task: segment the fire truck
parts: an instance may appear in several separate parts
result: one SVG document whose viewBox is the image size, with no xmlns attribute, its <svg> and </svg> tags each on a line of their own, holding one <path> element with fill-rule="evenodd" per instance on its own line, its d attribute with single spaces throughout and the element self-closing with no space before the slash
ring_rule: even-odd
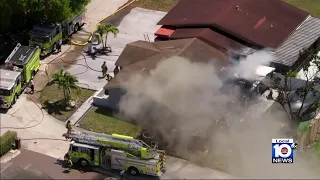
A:
<svg viewBox="0 0 320 180">
<path fill-rule="evenodd" d="M 61 40 L 61 41 L 66 39 L 74 33 L 75 33 L 80 30 L 80 28 L 84 25 L 85 21 L 85 10 L 84 10 L 72 18 L 64 21 L 60 23 L 44 23 L 34 26 L 32 30 L 29 33 L 30 38 L 29 41 L 29 45 L 32 46 L 39 46 L 41 49 L 41 56 L 45 56 L 50 53 L 55 51 L 57 48 L 57 42 Z"/>
<path fill-rule="evenodd" d="M 5 109 L 9 109 L 17 100 L 19 96 L 25 88 L 33 78 L 39 69 L 40 65 L 40 49 L 37 47 L 22 46 L 18 43 L 17 45 L 5 61 L 5 65 L 0 69 L 0 107 Z"/>
<path fill-rule="evenodd" d="M 70 147 L 68 153 L 72 161 L 82 166 L 88 166 L 88 165 L 101 167 L 105 169 L 111 169 L 124 170 L 134 176 L 140 174 L 155 176 L 160 176 L 166 171 L 166 154 L 164 150 L 158 150 L 155 142 L 152 147 L 142 141 L 129 136 L 114 134 L 110 135 L 91 132 L 83 132 L 77 133 L 73 132 L 73 133 L 64 135 L 71 139 Z"/>
</svg>

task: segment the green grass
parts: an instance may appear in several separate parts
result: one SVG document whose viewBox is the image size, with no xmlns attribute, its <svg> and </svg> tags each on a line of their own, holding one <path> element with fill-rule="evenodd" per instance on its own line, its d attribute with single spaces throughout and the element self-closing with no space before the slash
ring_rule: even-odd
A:
<svg viewBox="0 0 320 180">
<path fill-rule="evenodd" d="M 54 84 L 50 85 L 48 85 L 41 91 L 40 100 L 40 101 L 44 109 L 51 115 L 56 118 L 60 120 L 65 121 L 76 111 L 77 107 L 78 107 L 92 95 L 95 91 L 84 89 L 80 89 L 80 91 L 78 94 L 74 89 L 71 93 L 72 100 L 76 100 L 76 108 L 69 110 L 66 109 L 65 103 L 63 103 L 63 94 L 62 90 L 58 89 L 58 87 Z"/>
<path fill-rule="evenodd" d="M 320 140 L 319 138 L 315 144 L 314 150 L 316 155 L 317 155 L 320 160 Z"/>
<path fill-rule="evenodd" d="M 303 10 L 309 13 L 313 16 L 316 17 L 320 17 L 320 0 L 283 0 L 286 2 Z"/>
<path fill-rule="evenodd" d="M 173 8 L 178 2 L 180 0 L 137 0 L 137 1 L 132 4 L 132 5 L 136 7 L 140 7 L 142 8 L 154 10 L 167 12 Z"/>
<path fill-rule="evenodd" d="M 305 121 L 300 123 L 298 128 L 298 132 L 301 134 L 303 134 L 308 131 L 309 127 L 310 124 L 312 120 L 308 120 L 310 121 Z"/>
<path fill-rule="evenodd" d="M 95 132 L 109 134 L 114 134 L 112 133 L 130 136 L 136 138 L 140 136 L 143 130 L 139 127 L 124 121 L 116 119 L 113 115 L 115 114 L 110 110 L 111 109 L 93 107 L 84 115 L 79 124 L 81 128 L 88 130 L 91 130 Z"/>
</svg>

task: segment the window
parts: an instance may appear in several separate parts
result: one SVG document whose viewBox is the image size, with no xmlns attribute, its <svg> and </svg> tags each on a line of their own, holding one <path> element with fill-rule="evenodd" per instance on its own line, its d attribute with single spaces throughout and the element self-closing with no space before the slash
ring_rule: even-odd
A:
<svg viewBox="0 0 320 180">
<path fill-rule="evenodd" d="M 0 95 L 3 96 L 10 96 L 11 92 L 11 90 L 1 89 L 0 90 Z"/>
<path fill-rule="evenodd" d="M 31 36 L 31 40 L 36 42 L 45 43 L 52 41 L 51 40 L 51 38 L 49 37 L 43 37 L 35 36 Z"/>
<path fill-rule="evenodd" d="M 94 161 L 94 149 L 90 149 L 90 156 L 92 161 Z"/>
<path fill-rule="evenodd" d="M 80 152 L 88 154 L 88 149 L 86 148 L 80 148 Z"/>
<path fill-rule="evenodd" d="M 73 153 L 74 152 L 78 152 L 78 147 L 74 146 L 72 148 Z"/>
</svg>

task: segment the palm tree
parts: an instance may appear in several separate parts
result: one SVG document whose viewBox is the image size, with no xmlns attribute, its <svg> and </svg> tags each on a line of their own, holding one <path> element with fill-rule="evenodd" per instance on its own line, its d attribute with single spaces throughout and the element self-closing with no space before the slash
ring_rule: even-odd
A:
<svg viewBox="0 0 320 180">
<path fill-rule="evenodd" d="M 108 23 L 106 24 L 105 25 L 105 35 L 106 33 L 105 47 L 107 47 L 107 38 L 109 33 L 112 33 L 114 36 L 115 38 L 119 32 L 119 29 L 115 26 L 112 24 Z"/>
<path fill-rule="evenodd" d="M 104 48 L 105 46 L 103 39 L 104 34 L 106 34 L 106 28 L 105 24 L 98 24 L 97 28 L 97 32 L 100 36 L 103 46 Z"/>
<path fill-rule="evenodd" d="M 52 81 L 57 85 L 59 89 L 62 89 L 64 96 L 65 103 L 66 102 L 68 102 L 71 98 L 71 90 L 76 90 L 77 92 L 77 94 L 80 90 L 79 86 L 77 84 L 78 81 L 76 77 L 72 75 L 68 72 L 63 70 L 60 70 L 60 71 L 54 74 L 53 77 Z"/>
</svg>

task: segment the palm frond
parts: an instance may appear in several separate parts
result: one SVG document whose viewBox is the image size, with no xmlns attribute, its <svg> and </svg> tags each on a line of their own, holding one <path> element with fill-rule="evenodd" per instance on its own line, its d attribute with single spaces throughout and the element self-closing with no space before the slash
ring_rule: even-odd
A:
<svg viewBox="0 0 320 180">
<path fill-rule="evenodd" d="M 119 29 L 115 26 L 112 24 L 108 23 L 106 24 L 105 25 L 105 32 L 106 34 L 110 33 L 114 34 L 115 38 L 119 32 Z"/>
<path fill-rule="evenodd" d="M 77 77 L 73 75 L 66 71 L 62 70 L 53 75 L 53 82 L 57 85 L 60 90 L 61 88 L 64 92 L 69 92 L 66 94 L 67 93 L 63 93 L 66 95 L 64 96 L 69 96 L 64 98 L 67 99 L 71 98 L 70 97 L 70 90 L 72 89 L 76 89 L 74 90 L 80 91 L 80 89 L 78 85 L 77 86 L 78 81 Z"/>
</svg>

